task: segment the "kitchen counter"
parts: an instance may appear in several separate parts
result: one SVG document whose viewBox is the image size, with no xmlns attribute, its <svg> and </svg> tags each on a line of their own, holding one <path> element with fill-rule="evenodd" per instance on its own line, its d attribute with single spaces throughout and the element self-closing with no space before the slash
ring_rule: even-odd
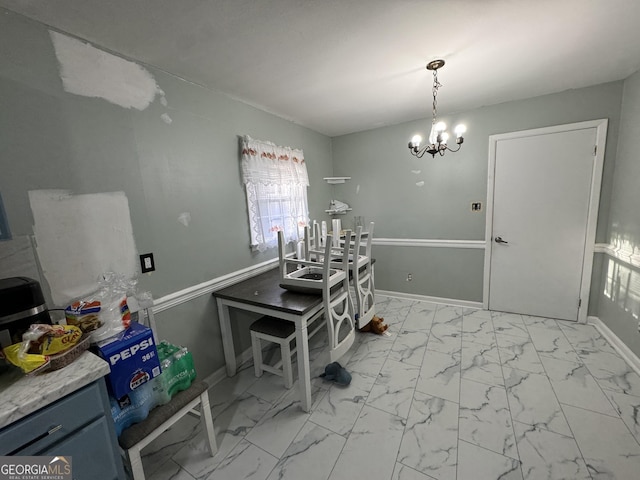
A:
<svg viewBox="0 0 640 480">
<path fill-rule="evenodd" d="M 26 376 L 17 369 L 13 369 L 9 372 L 0 374 L 0 429 L 58 400 L 108 374 L 110 370 L 108 363 L 90 352 L 86 351 L 72 363 L 61 369 L 41 374 L 30 376 Z"/>
</svg>

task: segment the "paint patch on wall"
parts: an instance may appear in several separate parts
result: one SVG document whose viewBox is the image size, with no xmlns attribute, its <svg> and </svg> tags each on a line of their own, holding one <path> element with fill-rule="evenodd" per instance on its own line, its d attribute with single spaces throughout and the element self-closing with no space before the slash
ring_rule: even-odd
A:
<svg viewBox="0 0 640 480">
<path fill-rule="evenodd" d="M 171 124 L 172 122 L 172 120 L 170 116 L 166 113 L 165 113 L 161 115 L 161 119 L 167 124 Z"/>
<path fill-rule="evenodd" d="M 141 66 L 132 62 L 98 49 L 89 44 L 56 32 L 49 31 L 60 67 L 60 76 L 63 83 L 63 87 L 66 92 L 82 96 L 100 98 L 125 108 L 146 109 L 158 94 L 164 100 L 164 92 L 160 89 L 151 73 Z"/>
<path fill-rule="evenodd" d="M 38 190 L 29 192 L 29 198 L 34 218 L 34 232 L 36 240 L 36 250 L 44 276 L 50 286 L 52 298 L 56 306 L 64 306 L 74 299 L 91 293 L 97 289 L 100 276 L 106 272 L 117 272 L 133 279 L 137 274 L 137 251 L 135 246 L 127 196 L 122 192 L 118 192 L 76 195 L 64 190 Z"/>
<path fill-rule="evenodd" d="M 188 227 L 191 221 L 191 216 L 190 212 L 183 212 L 178 216 L 178 220 L 183 226 Z"/>
<path fill-rule="evenodd" d="M 421 170 L 412 170 L 411 172 L 415 174 L 416 174 L 416 175 L 421 173 Z"/>
<path fill-rule="evenodd" d="M 420 181 L 416 183 L 416 186 L 420 187 L 424 186 L 425 182 L 424 181 Z"/>
</svg>

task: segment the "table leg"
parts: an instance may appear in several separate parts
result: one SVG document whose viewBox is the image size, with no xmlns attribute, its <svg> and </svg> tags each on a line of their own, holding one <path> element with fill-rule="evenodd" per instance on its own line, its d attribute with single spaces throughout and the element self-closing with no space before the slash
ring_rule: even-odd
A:
<svg viewBox="0 0 640 480">
<path fill-rule="evenodd" d="M 301 406 L 305 412 L 310 412 L 311 408 L 311 395 L 308 338 L 307 322 L 304 318 L 301 322 L 296 322 L 296 342 L 298 369 L 299 387 Z"/>
<path fill-rule="evenodd" d="M 222 302 L 221 299 L 216 299 L 223 346 L 227 372 L 228 376 L 235 376 L 237 367 L 230 321 L 229 307 Z"/>
</svg>

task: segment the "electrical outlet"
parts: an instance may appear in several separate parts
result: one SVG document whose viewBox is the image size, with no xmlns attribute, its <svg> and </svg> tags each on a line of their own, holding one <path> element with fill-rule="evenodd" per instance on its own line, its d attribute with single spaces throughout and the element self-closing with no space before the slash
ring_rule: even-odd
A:
<svg viewBox="0 0 640 480">
<path fill-rule="evenodd" d="M 153 255 L 153 253 L 147 253 L 149 254 L 144 254 L 140 255 L 141 272 L 144 273 L 155 271 L 155 265 Z"/>
<path fill-rule="evenodd" d="M 412 281 L 412 275 L 413 274 L 409 273 L 407 275 L 406 281 L 408 282 Z"/>
<path fill-rule="evenodd" d="M 482 211 L 482 202 L 472 202 L 471 205 L 471 211 L 474 212 L 478 212 Z"/>
</svg>

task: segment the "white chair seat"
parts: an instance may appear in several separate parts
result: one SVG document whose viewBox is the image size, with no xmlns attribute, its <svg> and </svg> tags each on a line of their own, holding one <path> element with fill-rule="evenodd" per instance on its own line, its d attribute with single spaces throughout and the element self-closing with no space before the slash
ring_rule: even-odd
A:
<svg viewBox="0 0 640 480">
<path fill-rule="evenodd" d="M 280 286 L 285 289 L 302 293 L 318 294 L 322 294 L 322 290 L 324 281 L 323 275 L 322 264 L 291 259 L 285 259 L 283 264 L 295 264 L 302 268 L 297 268 L 287 273 L 286 271 L 281 274 Z M 329 270 L 329 281 L 333 286 L 340 281 L 340 270 L 334 269 Z"/>
</svg>

